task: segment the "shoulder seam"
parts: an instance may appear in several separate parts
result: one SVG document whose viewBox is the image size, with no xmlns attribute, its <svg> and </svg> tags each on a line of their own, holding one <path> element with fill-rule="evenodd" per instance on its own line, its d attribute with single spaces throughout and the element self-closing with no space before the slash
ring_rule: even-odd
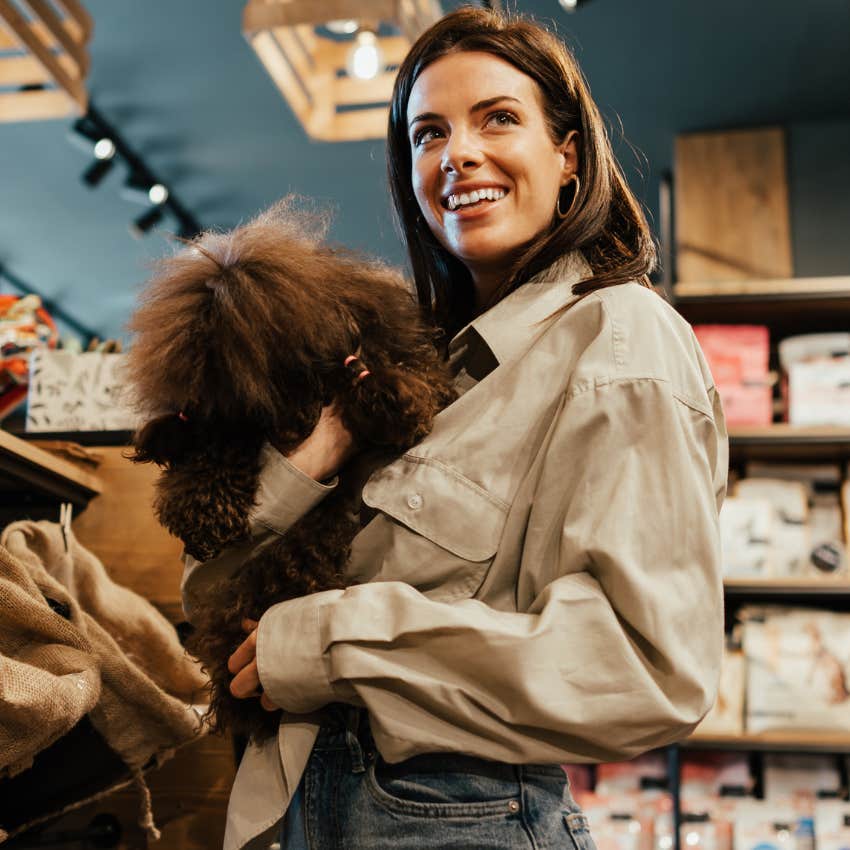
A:
<svg viewBox="0 0 850 850">
<path fill-rule="evenodd" d="M 599 377 L 589 381 L 585 381 L 569 390 L 564 395 L 566 402 L 579 396 L 606 386 L 617 384 L 634 384 L 644 382 L 651 382 L 661 384 L 672 385 L 668 378 L 647 376 L 640 377 Z M 671 387 L 671 394 L 674 399 L 695 412 L 701 414 L 713 421 L 713 413 L 701 403 L 694 399 Z M 716 387 L 707 388 L 707 392 L 716 391 Z"/>
</svg>

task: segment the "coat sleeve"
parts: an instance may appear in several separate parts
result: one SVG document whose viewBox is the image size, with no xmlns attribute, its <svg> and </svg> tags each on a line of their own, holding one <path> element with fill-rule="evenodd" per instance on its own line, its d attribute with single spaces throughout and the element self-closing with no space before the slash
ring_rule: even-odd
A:
<svg viewBox="0 0 850 850">
<path fill-rule="evenodd" d="M 213 559 L 201 563 L 188 555 L 184 555 L 184 569 L 181 586 L 182 600 L 185 614 L 191 621 L 193 612 L 211 584 L 234 573 L 258 548 L 286 531 L 336 488 L 337 478 L 327 483 L 315 481 L 296 467 L 269 445 L 265 445 L 261 459 L 262 465 L 255 507 L 250 516 L 251 539 L 244 543 L 228 548 Z"/>
<path fill-rule="evenodd" d="M 728 452 L 722 411 L 713 389 L 703 405 L 676 396 L 664 379 L 599 380 L 565 398 L 554 427 L 529 518 L 517 584 L 518 611 L 495 610 L 475 599 L 449 603 L 434 602 L 402 582 L 371 583 L 279 603 L 262 616 L 257 640 L 260 680 L 271 699 L 291 712 L 308 712 L 334 700 L 366 706 L 380 754 L 391 763 L 427 751 L 456 751 L 507 762 L 593 761 L 626 758 L 686 736 L 706 713 L 715 699 L 722 648 L 723 612 L 718 513 L 725 491 Z"/>
</svg>

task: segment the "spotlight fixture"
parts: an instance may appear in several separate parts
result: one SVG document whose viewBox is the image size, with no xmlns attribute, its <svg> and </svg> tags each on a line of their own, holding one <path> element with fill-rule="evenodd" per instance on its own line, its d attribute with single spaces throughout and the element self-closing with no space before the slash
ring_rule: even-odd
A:
<svg viewBox="0 0 850 850">
<path fill-rule="evenodd" d="M 108 138 L 102 138 L 95 144 L 94 149 L 95 159 L 84 172 L 82 176 L 82 180 L 88 187 L 93 188 L 97 186 L 104 178 L 114 165 L 114 160 L 116 152 L 116 147 L 112 140 Z"/>
<path fill-rule="evenodd" d="M 130 232 L 140 238 L 162 220 L 166 212 L 176 221 L 176 229 L 182 239 L 190 239 L 201 231 L 201 226 L 189 210 L 185 208 L 166 185 L 158 179 L 145 162 L 126 142 L 116 128 L 111 125 L 90 102 L 87 114 L 73 122 L 68 139 L 94 157 L 94 161 L 81 176 L 87 186 L 95 187 L 119 159 L 127 169 L 127 176 L 120 191 L 123 197 L 142 204 L 147 208 L 130 224 Z"/>
<path fill-rule="evenodd" d="M 163 218 L 163 210 L 161 204 L 151 208 L 141 215 L 136 218 L 130 225 L 130 232 L 136 238 L 141 238 L 151 230 Z"/>
</svg>

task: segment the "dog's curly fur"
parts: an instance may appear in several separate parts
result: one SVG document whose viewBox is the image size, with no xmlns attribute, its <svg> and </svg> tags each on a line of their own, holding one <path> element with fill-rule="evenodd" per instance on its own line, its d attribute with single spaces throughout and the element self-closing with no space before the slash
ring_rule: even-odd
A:
<svg viewBox="0 0 850 850">
<path fill-rule="evenodd" d="M 326 246 L 322 219 L 299 210 L 290 198 L 232 233 L 205 233 L 174 256 L 162 261 L 129 325 L 134 337 L 127 364 L 127 380 L 147 420 L 135 435 L 133 460 L 162 466 L 154 508 L 162 524 L 184 543 L 186 552 L 202 562 L 214 558 L 226 547 L 249 539 L 249 514 L 255 503 L 264 444 L 270 442 L 286 454 L 312 433 L 324 405 L 335 403 L 359 450 L 375 447 L 401 453 L 430 432 L 435 414 L 454 398 L 450 374 L 435 345 L 438 333 L 425 319 L 399 275 L 384 266 Z M 278 717 L 262 710 L 257 699 L 237 700 L 230 695 L 227 658 L 244 639 L 243 618 L 258 619 L 272 603 L 343 585 L 350 544 L 358 529 L 343 469 L 341 486 L 282 536 L 253 556 L 232 578 L 217 585 L 195 617 L 187 647 L 203 663 L 211 679 L 209 722 L 215 730 L 231 729 L 259 740 L 276 732 Z M 345 367 L 344 360 L 353 353 L 359 358 Z M 357 379 L 365 368 L 371 375 Z"/>
</svg>

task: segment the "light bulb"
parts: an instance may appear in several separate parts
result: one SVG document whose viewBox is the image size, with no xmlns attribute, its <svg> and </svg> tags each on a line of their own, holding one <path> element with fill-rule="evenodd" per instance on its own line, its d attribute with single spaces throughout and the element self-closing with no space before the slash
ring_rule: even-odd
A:
<svg viewBox="0 0 850 850">
<path fill-rule="evenodd" d="M 348 71 L 350 75 L 359 79 L 366 80 L 375 78 L 383 67 L 383 60 L 381 52 L 378 46 L 378 40 L 376 34 L 368 30 L 361 30 L 355 38 L 354 46 L 348 57 Z"/>
<path fill-rule="evenodd" d="M 156 205 L 164 203 L 167 199 L 169 195 L 167 188 L 163 185 L 158 183 L 150 187 L 148 194 L 149 199 L 151 203 Z"/>
<path fill-rule="evenodd" d="M 109 160 L 115 155 L 116 149 L 114 144 L 110 138 L 102 138 L 95 143 L 94 150 L 94 154 L 97 160 Z"/>
<path fill-rule="evenodd" d="M 559 3 L 564 10 L 568 12 L 574 12 L 578 4 L 578 0 L 559 0 Z"/>
</svg>

